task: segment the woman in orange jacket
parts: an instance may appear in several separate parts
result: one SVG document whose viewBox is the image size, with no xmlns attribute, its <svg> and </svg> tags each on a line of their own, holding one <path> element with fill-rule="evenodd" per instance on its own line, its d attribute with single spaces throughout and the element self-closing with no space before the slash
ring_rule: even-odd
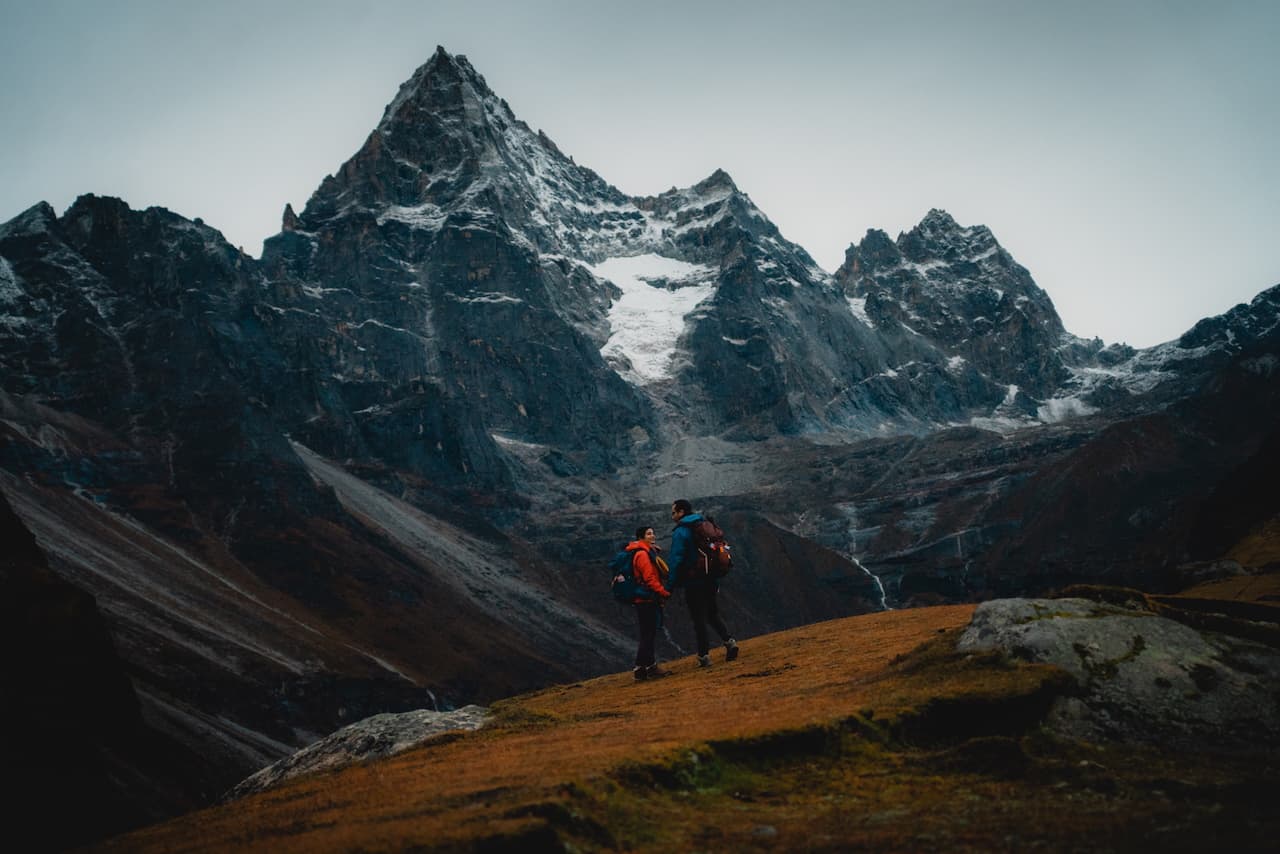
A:
<svg viewBox="0 0 1280 854">
<path fill-rule="evenodd" d="M 637 528 L 634 541 L 627 545 L 626 549 L 632 556 L 632 572 L 641 589 L 633 601 L 636 608 L 639 632 L 639 642 L 633 674 L 637 681 L 664 676 L 668 673 L 657 666 L 655 650 L 656 632 L 661 623 L 662 606 L 671 595 L 664 585 L 666 565 L 658 554 L 655 531 L 651 526 Z"/>
</svg>

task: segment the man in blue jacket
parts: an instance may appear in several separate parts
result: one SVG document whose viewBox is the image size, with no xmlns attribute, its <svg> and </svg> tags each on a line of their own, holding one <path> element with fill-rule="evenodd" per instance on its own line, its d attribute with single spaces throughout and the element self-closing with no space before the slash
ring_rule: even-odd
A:
<svg viewBox="0 0 1280 854">
<path fill-rule="evenodd" d="M 691 503 L 685 499 L 678 499 L 672 503 L 671 518 L 676 524 L 673 531 L 670 555 L 670 573 L 667 583 L 668 589 L 683 587 L 695 631 L 699 666 L 710 667 L 708 624 L 715 629 L 723 641 L 726 651 L 726 661 L 732 661 L 738 656 L 738 645 L 719 615 L 717 602 L 718 580 L 707 573 L 701 561 L 694 526 L 704 518 L 693 512 Z"/>
</svg>

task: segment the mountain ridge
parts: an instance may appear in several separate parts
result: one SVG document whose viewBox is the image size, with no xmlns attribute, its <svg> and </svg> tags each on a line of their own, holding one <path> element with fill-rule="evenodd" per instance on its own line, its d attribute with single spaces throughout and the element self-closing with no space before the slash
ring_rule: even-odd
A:
<svg viewBox="0 0 1280 854">
<path fill-rule="evenodd" d="M 202 220 L 86 194 L 61 215 L 41 202 L 0 228 L 0 484 L 47 551 L 52 570 L 95 595 L 146 706 L 166 719 L 170 734 L 228 777 L 372 711 L 485 701 L 559 679 L 608 673 L 627 652 L 632 625 L 599 591 L 599 562 L 640 524 L 666 520 L 671 499 L 686 496 L 727 523 L 742 556 L 723 598 L 744 637 L 885 607 L 974 601 L 1082 581 L 1121 581 L 1167 592 L 1233 547 L 1239 473 L 1270 459 L 1280 286 L 1160 347 L 1136 350 L 1071 337 L 1045 294 L 988 230 L 934 210 L 896 240 L 870 231 L 833 276 L 787 240 L 724 171 L 650 197 L 627 197 L 516 118 L 467 63 L 440 50 L 403 86 L 363 145 L 296 211 L 288 205 L 260 260 L 242 254 Z M 1245 516 L 1261 525 L 1275 515 L 1264 492 Z M 663 649 L 680 652 L 680 614 Z"/>
</svg>

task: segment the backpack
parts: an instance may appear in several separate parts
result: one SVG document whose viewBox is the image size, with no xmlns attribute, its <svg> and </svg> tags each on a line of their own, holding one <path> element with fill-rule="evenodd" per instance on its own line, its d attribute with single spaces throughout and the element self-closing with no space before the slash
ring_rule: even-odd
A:
<svg viewBox="0 0 1280 854">
<path fill-rule="evenodd" d="M 636 581 L 633 560 L 635 554 L 624 549 L 616 554 L 610 561 L 608 565 L 611 577 L 611 590 L 614 600 L 631 605 L 638 596 L 643 597 L 649 591 Z"/>
<path fill-rule="evenodd" d="M 694 544 L 698 552 L 692 575 L 696 578 L 701 577 L 722 578 L 728 574 L 733 565 L 730 545 L 726 541 L 724 533 L 711 517 L 705 517 L 691 526 Z"/>
</svg>

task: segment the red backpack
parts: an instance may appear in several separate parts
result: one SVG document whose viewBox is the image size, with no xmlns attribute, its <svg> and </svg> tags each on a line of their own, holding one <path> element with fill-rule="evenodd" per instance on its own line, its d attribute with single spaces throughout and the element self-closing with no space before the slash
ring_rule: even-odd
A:
<svg viewBox="0 0 1280 854">
<path fill-rule="evenodd" d="M 711 517 L 705 517 L 691 526 L 695 546 L 698 552 L 692 575 L 696 577 L 704 577 L 721 578 L 727 575 L 733 565 L 730 547 L 722 530 Z"/>
</svg>

